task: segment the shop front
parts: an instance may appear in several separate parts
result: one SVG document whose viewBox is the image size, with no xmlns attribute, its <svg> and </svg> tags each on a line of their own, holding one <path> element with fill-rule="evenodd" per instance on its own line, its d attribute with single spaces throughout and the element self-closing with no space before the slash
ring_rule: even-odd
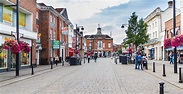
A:
<svg viewBox="0 0 183 94">
<path fill-rule="evenodd" d="M 16 58 L 16 54 L 14 54 L 9 50 L 3 48 L 3 45 L 6 40 L 14 39 L 14 37 L 5 35 L 0 35 L 0 72 L 7 71 L 15 70 Z M 30 56 L 30 52 L 28 53 L 23 52 L 25 51 L 21 51 L 20 54 L 20 64 L 19 62 L 20 66 L 20 69 L 25 68 L 30 66 L 31 57 Z M 31 40 L 25 39 L 21 39 L 21 41 L 25 41 L 26 43 L 31 44 Z"/>
</svg>

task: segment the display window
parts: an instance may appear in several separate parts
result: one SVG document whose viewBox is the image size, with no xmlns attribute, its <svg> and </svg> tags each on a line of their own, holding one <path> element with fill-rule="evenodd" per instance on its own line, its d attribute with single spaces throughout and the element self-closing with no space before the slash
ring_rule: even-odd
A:
<svg viewBox="0 0 183 94">
<path fill-rule="evenodd" d="M 29 54 L 26 53 L 22 51 L 21 54 L 21 63 L 22 67 L 24 65 L 30 65 L 30 59 Z"/>
<path fill-rule="evenodd" d="M 8 55 L 8 51 L 3 49 L 1 45 L 0 47 L 0 69 L 5 68 L 7 68 L 7 62 L 8 58 L 7 60 L 8 57 L 7 53 Z"/>
</svg>

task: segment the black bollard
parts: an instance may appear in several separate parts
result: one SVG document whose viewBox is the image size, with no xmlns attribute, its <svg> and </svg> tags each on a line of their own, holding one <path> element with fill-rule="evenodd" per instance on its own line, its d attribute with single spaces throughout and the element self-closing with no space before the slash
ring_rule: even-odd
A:
<svg viewBox="0 0 183 94">
<path fill-rule="evenodd" d="M 158 94 L 164 94 L 164 85 L 163 87 L 164 83 L 162 82 L 158 83 L 160 84 L 160 93 Z"/>
<path fill-rule="evenodd" d="M 165 64 L 163 64 L 163 75 L 161 76 L 166 76 L 165 71 Z"/>
<path fill-rule="evenodd" d="M 32 70 L 31 75 L 34 75 L 33 64 L 31 66 Z"/>
<path fill-rule="evenodd" d="M 51 60 L 50 64 L 51 62 L 51 69 L 53 69 L 53 62 Z"/>
<path fill-rule="evenodd" d="M 155 62 L 153 62 L 153 72 L 155 72 Z"/>
<path fill-rule="evenodd" d="M 179 67 L 179 83 L 183 83 L 183 81 L 181 75 L 181 67 Z"/>
</svg>

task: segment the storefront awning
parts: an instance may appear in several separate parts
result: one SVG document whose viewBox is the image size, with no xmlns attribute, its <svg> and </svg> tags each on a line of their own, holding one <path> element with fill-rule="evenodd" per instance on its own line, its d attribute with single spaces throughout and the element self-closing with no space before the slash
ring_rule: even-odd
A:
<svg viewBox="0 0 183 94">
<path fill-rule="evenodd" d="M 183 46 L 179 46 L 178 45 L 177 50 L 183 50 Z"/>
<path fill-rule="evenodd" d="M 170 47 L 164 50 L 169 51 L 170 51 L 174 49 L 174 47 Z M 177 50 L 183 50 L 183 46 L 179 46 L 178 45 Z"/>
</svg>

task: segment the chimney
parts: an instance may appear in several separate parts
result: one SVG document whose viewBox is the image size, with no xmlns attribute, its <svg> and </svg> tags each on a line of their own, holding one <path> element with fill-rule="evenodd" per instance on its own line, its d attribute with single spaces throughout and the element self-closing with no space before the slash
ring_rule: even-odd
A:
<svg viewBox="0 0 183 94">
<path fill-rule="evenodd" d="M 173 1 L 169 1 L 168 4 L 169 7 L 172 7 L 173 5 Z"/>
</svg>

